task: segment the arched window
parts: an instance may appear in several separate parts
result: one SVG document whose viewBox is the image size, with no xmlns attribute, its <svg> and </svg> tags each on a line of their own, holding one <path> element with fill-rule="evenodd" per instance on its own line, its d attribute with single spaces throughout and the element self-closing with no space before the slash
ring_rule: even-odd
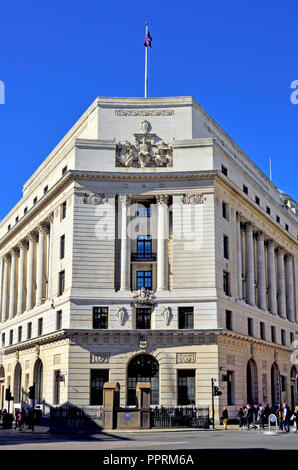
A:
<svg viewBox="0 0 298 470">
<path fill-rule="evenodd" d="M 247 364 L 247 403 L 250 404 L 258 404 L 258 374 L 256 362 L 255 363 L 254 359 L 250 359 Z"/>
<path fill-rule="evenodd" d="M 14 395 L 13 393 L 14 399 L 14 403 L 20 403 L 22 399 L 22 395 L 21 391 L 22 391 L 21 387 L 22 377 L 22 369 L 20 363 L 17 363 L 15 368 L 14 375 Z"/>
<path fill-rule="evenodd" d="M 130 362 L 128 366 L 127 377 L 127 405 L 136 405 L 136 386 L 137 382 L 150 382 L 151 386 L 151 404 L 155 405 L 159 405 L 159 364 L 155 358 L 147 354 L 140 354 L 133 358 Z"/>
<path fill-rule="evenodd" d="M 34 368 L 34 373 L 35 393 L 35 400 L 36 398 L 37 403 L 41 403 L 43 399 L 43 366 L 42 361 L 38 358 L 35 363 Z"/>
<path fill-rule="evenodd" d="M 277 364 L 273 362 L 271 369 L 271 393 L 272 405 L 277 404 L 279 404 L 281 400 L 281 390 L 280 377 L 279 368 Z"/>
</svg>

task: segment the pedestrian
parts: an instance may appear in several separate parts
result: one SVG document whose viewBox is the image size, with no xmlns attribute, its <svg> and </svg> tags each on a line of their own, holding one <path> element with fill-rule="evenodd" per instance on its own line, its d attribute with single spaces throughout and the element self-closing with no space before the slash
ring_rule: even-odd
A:
<svg viewBox="0 0 298 470">
<path fill-rule="evenodd" d="M 296 425 L 296 429 L 295 433 L 297 433 L 298 431 L 298 406 L 296 406 L 294 411 L 293 414 L 292 418 L 294 421 Z"/>
<path fill-rule="evenodd" d="M 247 430 L 250 430 L 250 425 L 252 424 L 253 420 L 253 411 L 250 405 L 248 403 L 246 407 L 247 409 L 246 417 L 247 423 Z"/>
<path fill-rule="evenodd" d="M 26 428 L 25 427 L 26 411 L 24 407 L 23 406 L 21 413 L 21 417 L 20 428 L 22 429 Z"/>
<path fill-rule="evenodd" d="M 244 425 L 244 412 L 242 408 L 240 408 L 238 413 L 237 416 L 239 423 L 239 429 L 242 430 Z"/>
<path fill-rule="evenodd" d="M 15 412 L 15 428 L 18 428 L 20 430 L 21 428 L 22 414 L 20 409 L 16 409 Z"/>
<path fill-rule="evenodd" d="M 290 426 L 291 414 L 290 409 L 286 403 L 284 403 L 282 409 L 282 418 L 283 428 L 286 432 L 290 432 Z"/>
<path fill-rule="evenodd" d="M 224 407 L 223 410 L 222 415 L 224 427 L 225 430 L 229 429 L 227 428 L 228 422 L 228 412 L 227 407 Z"/>
<path fill-rule="evenodd" d="M 256 423 L 257 421 L 258 429 L 260 430 L 261 426 L 264 430 L 265 416 L 264 411 L 262 405 L 260 405 L 257 414 Z"/>
</svg>

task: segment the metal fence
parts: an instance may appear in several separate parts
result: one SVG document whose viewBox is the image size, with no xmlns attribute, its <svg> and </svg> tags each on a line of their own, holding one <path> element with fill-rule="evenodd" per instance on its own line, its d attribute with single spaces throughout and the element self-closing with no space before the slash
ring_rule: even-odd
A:
<svg viewBox="0 0 298 470">
<path fill-rule="evenodd" d="M 52 407 L 50 411 L 50 428 L 53 430 L 63 429 L 68 430 L 85 430 L 102 429 L 103 425 L 103 410 L 98 406 L 87 406 L 83 405 L 79 407 L 68 405 L 64 405 L 59 407 Z"/>
<path fill-rule="evenodd" d="M 151 409 L 151 427 L 165 428 L 178 427 L 194 427 L 204 429 L 208 429 L 210 424 L 209 413 L 209 408 L 197 408 L 189 407 L 183 406 L 185 407 L 169 407 L 155 408 Z"/>
</svg>

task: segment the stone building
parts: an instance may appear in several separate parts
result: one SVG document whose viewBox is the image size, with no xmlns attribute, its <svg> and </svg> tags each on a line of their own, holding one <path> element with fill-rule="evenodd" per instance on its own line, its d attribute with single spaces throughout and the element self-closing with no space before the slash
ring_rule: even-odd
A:
<svg viewBox="0 0 298 470">
<path fill-rule="evenodd" d="M 134 405 L 136 381 L 150 380 L 152 405 L 195 404 L 199 406 L 211 406 L 211 377 L 223 393 L 215 399 L 216 411 L 228 404 L 231 417 L 245 403 L 288 401 L 293 406 L 297 401 L 296 361 L 293 347 L 297 330 L 297 217 L 295 200 L 277 188 L 192 97 L 170 98 L 97 98 L 78 121 L 25 184 L 22 199 L 0 223 L 1 342 L 0 359 L 0 408 L 7 407 L 4 390 L 10 385 L 15 404 L 25 400 L 30 385 L 35 381 L 37 403 L 59 405 L 67 402 L 79 405 L 101 405 L 102 387 L 105 381 L 119 381 L 121 405 Z"/>
</svg>

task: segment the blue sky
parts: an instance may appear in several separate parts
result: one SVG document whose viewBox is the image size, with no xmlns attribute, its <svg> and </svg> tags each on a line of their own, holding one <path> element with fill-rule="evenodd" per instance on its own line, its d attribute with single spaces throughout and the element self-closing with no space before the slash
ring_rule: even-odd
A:
<svg viewBox="0 0 298 470">
<path fill-rule="evenodd" d="M 0 154 L 1 158 L 0 217 L 4 217 L 20 198 L 23 184 L 90 104 L 98 96 L 144 96 L 144 49 L 145 21 L 149 20 L 149 28 L 153 41 L 150 53 L 149 96 L 175 96 L 192 95 L 268 176 L 269 158 L 271 156 L 273 182 L 298 200 L 297 167 L 298 106 L 290 103 L 291 82 L 298 79 L 297 50 L 297 37 L 298 25 L 297 2 L 293 0 L 205 1 L 186 0 L 182 2 L 174 0 L 128 1 L 99 1 L 53 0 L 49 2 L 17 0 L 13 2 L 1 1 L 0 22 L 0 78 L 5 84 L 5 104 L 0 106 Z"/>
</svg>

